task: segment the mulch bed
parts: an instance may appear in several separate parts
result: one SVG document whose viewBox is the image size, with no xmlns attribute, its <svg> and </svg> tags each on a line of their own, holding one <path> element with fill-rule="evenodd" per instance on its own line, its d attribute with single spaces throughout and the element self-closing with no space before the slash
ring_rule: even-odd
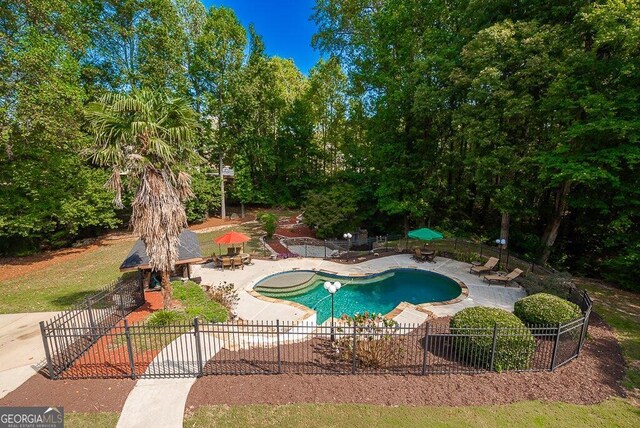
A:
<svg viewBox="0 0 640 428">
<path fill-rule="evenodd" d="M 131 374 L 130 363 L 126 343 L 118 342 L 116 335 L 121 335 L 124 331 L 124 322 L 119 322 L 108 334 L 102 337 L 60 376 L 68 379 L 76 377 L 127 377 Z M 153 312 L 163 308 L 163 299 L 161 293 L 157 291 L 145 291 L 145 304 L 138 308 L 126 317 L 129 325 L 143 321 Z M 137 374 L 143 373 L 161 349 L 138 352 L 135 357 L 135 370 Z"/>
<path fill-rule="evenodd" d="M 63 406 L 66 412 L 118 412 L 122 410 L 127 397 L 134 386 L 136 381 L 125 379 L 101 379 L 79 380 L 50 380 L 39 374 L 36 374 L 18 388 L 0 400 L 0 406 Z"/>
<path fill-rule="evenodd" d="M 559 401 L 581 404 L 598 403 L 611 396 L 621 396 L 625 393 L 619 383 L 624 373 L 624 362 L 619 345 L 610 328 L 594 315 L 589 330 L 589 338 L 578 358 L 553 372 L 503 373 L 488 373 L 472 375 L 439 375 L 417 376 L 379 375 L 338 376 L 334 375 L 224 375 L 208 376 L 198 379 L 191 391 L 187 403 L 188 410 L 204 405 L 215 404 L 239 405 L 260 403 L 271 404 L 308 403 L 362 403 L 388 405 L 429 405 L 450 406 L 503 404 L 526 400 Z"/>
</svg>

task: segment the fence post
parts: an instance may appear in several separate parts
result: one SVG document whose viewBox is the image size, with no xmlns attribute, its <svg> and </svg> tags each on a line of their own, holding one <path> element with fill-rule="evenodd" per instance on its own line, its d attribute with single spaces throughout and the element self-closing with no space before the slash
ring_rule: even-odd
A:
<svg viewBox="0 0 640 428">
<path fill-rule="evenodd" d="M 125 318 L 124 322 L 125 334 L 127 346 L 129 361 L 131 373 L 131 378 L 135 380 L 136 377 L 135 372 L 135 368 L 133 352 L 130 334 L 128 322 Z"/>
<path fill-rule="evenodd" d="M 124 306 L 124 297 L 121 293 L 116 296 L 119 296 L 119 305 L 121 313 L 122 318 L 126 318 L 126 314 Z"/>
<path fill-rule="evenodd" d="M 352 348 L 353 346 L 352 353 L 352 374 L 356 374 L 356 364 L 357 344 L 357 335 L 355 322 L 354 321 L 353 330 L 353 339 Z"/>
<path fill-rule="evenodd" d="M 429 334 L 429 324 L 430 323 L 426 322 L 425 334 L 425 338 L 423 358 L 422 371 L 422 375 L 426 375 L 427 361 L 428 348 Z"/>
<path fill-rule="evenodd" d="M 57 377 L 53 370 L 53 366 L 52 361 L 50 350 L 47 338 L 45 331 L 45 326 L 44 321 L 40 321 L 39 326 L 40 324 L 40 329 L 45 351 L 45 355 L 47 360 L 47 365 L 49 372 L 50 379 L 56 379 Z"/>
<path fill-rule="evenodd" d="M 552 357 L 551 365 L 550 370 L 554 372 L 557 357 L 557 353 L 560 336 L 560 333 L 561 323 L 557 323 L 557 334 L 555 339 Z"/>
<path fill-rule="evenodd" d="M 590 313 L 590 308 L 585 314 L 583 317 L 583 323 L 581 331 L 581 333 L 578 346 L 577 355 L 579 355 L 584 342 L 588 325 L 589 321 Z"/>
<path fill-rule="evenodd" d="M 202 352 L 200 338 L 200 332 L 199 321 L 198 317 L 194 317 L 194 336 L 196 343 L 197 362 L 198 366 L 198 376 L 202 376 L 203 372 L 203 365 Z"/>
<path fill-rule="evenodd" d="M 494 368 L 495 355 L 496 351 L 497 338 L 498 326 L 496 322 L 494 325 L 493 333 L 492 346 L 490 362 L 490 370 L 491 372 L 495 369 Z"/>
<path fill-rule="evenodd" d="M 276 326 L 277 346 L 277 360 L 278 374 L 282 373 L 281 372 L 281 357 L 280 336 L 280 324 L 279 320 L 276 320 Z"/>
<path fill-rule="evenodd" d="M 144 276 L 141 269 L 138 269 L 139 277 L 139 284 L 141 299 L 141 303 L 144 303 L 145 299 L 144 294 Z"/>
<path fill-rule="evenodd" d="M 89 320 L 91 333 L 92 340 L 97 340 L 97 327 L 94 319 L 91 305 L 91 301 L 89 296 L 88 295 L 85 299 Z"/>
<path fill-rule="evenodd" d="M 327 241 L 328 240 L 324 239 L 324 259 L 328 258 L 327 257 Z"/>
</svg>

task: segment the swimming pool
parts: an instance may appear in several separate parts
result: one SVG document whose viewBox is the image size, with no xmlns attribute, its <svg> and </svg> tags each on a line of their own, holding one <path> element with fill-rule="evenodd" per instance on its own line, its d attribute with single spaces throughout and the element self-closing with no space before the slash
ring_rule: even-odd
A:
<svg viewBox="0 0 640 428">
<path fill-rule="evenodd" d="M 340 317 L 343 313 L 352 316 L 357 312 L 362 313 L 366 311 L 385 314 L 391 311 L 401 302 L 416 304 L 447 301 L 457 298 L 462 292 L 461 286 L 451 278 L 430 271 L 406 269 L 394 269 L 371 275 L 354 277 L 311 271 L 294 271 L 275 274 L 257 283 L 253 290 L 267 297 L 293 301 L 317 311 L 317 323 L 322 323 L 331 316 L 331 299 L 329 293 L 322 287 L 325 281 L 340 281 L 343 287 L 335 294 L 335 316 Z"/>
</svg>

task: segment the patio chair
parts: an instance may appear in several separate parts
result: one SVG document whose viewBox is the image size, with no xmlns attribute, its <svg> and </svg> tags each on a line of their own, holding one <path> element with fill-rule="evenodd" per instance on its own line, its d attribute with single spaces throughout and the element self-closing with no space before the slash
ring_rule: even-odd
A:
<svg viewBox="0 0 640 428">
<path fill-rule="evenodd" d="M 234 269 L 234 265 L 233 261 L 231 257 L 223 257 L 221 258 L 222 262 L 222 270 L 224 271 L 225 268 L 229 268 Z"/>
<path fill-rule="evenodd" d="M 435 262 L 435 258 L 436 252 L 433 250 L 421 250 L 421 253 L 425 261 L 431 262 Z"/>
<path fill-rule="evenodd" d="M 212 259 L 212 263 L 213 261 L 214 268 L 222 268 L 222 259 L 220 258 L 215 254 L 213 254 Z"/>
<path fill-rule="evenodd" d="M 494 257 L 490 257 L 487 262 L 483 265 L 477 266 L 471 266 L 470 271 L 470 273 L 474 273 L 479 275 L 482 273 L 487 273 L 494 269 L 498 263 L 498 259 Z"/>
<path fill-rule="evenodd" d="M 244 269 L 244 265 L 241 256 L 238 255 L 231 258 L 232 265 L 234 270 L 239 267 L 240 268 L 243 270 Z"/>
<path fill-rule="evenodd" d="M 506 275 L 487 275 L 482 278 L 490 284 L 493 282 L 501 284 L 507 285 L 523 273 L 522 269 L 515 268 L 513 271 Z"/>
<path fill-rule="evenodd" d="M 422 253 L 420 249 L 421 248 L 415 248 L 414 251 L 413 259 L 417 261 L 418 262 L 425 262 L 426 260 L 426 258 Z"/>
</svg>

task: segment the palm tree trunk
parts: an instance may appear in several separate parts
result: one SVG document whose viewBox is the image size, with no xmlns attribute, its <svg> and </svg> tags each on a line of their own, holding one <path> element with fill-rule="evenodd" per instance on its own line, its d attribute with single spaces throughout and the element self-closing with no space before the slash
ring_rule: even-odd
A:
<svg viewBox="0 0 640 428">
<path fill-rule="evenodd" d="M 164 309 L 170 309 L 172 301 L 172 292 L 173 294 L 172 286 L 170 280 L 170 271 L 162 271 L 162 289 L 163 303 Z"/>
</svg>

